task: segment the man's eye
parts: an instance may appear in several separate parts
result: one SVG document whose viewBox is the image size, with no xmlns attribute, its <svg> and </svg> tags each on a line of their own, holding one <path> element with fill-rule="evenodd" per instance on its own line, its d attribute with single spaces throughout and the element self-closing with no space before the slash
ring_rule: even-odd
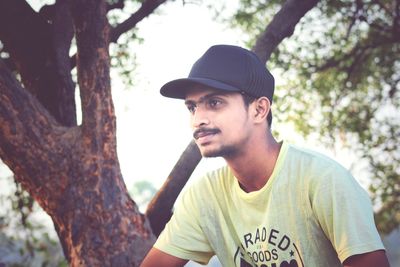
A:
<svg viewBox="0 0 400 267">
<path fill-rule="evenodd" d="M 187 105 L 187 110 L 188 108 L 189 112 L 193 114 L 196 110 L 196 106 L 194 105 Z"/>
<path fill-rule="evenodd" d="M 220 100 L 216 99 L 210 99 L 208 102 L 208 106 L 212 108 L 214 108 L 221 104 L 222 102 Z"/>
</svg>

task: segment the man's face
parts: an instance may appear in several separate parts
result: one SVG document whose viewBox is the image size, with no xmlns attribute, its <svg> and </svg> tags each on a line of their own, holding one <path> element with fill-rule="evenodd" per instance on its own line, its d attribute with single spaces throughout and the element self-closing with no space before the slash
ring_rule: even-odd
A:
<svg viewBox="0 0 400 267">
<path fill-rule="evenodd" d="M 242 96 L 238 93 L 230 93 L 202 86 L 198 86 L 188 92 L 185 99 L 185 103 L 191 115 L 191 126 L 193 130 L 193 135 L 202 155 L 206 157 L 231 157 L 239 155 L 245 148 L 252 129 L 247 108 L 244 103 Z"/>
</svg>

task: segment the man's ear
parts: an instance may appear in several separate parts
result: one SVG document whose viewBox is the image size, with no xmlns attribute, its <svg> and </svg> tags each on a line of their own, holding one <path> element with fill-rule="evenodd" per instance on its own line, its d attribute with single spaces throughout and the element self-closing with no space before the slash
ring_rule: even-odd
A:
<svg viewBox="0 0 400 267">
<path fill-rule="evenodd" d="M 261 97 L 257 99 L 252 103 L 254 106 L 254 118 L 256 122 L 265 122 L 268 114 L 270 111 L 271 104 L 270 103 L 269 99 L 266 97 Z"/>
</svg>

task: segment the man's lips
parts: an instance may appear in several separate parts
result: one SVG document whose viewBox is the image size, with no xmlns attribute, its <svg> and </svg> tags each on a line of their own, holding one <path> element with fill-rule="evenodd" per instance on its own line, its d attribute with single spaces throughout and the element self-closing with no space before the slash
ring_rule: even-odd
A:
<svg viewBox="0 0 400 267">
<path fill-rule="evenodd" d="M 196 130 L 193 134 L 194 139 L 196 139 L 196 140 L 202 137 L 208 136 L 209 135 L 213 135 L 219 133 L 219 130 L 217 129 L 200 129 Z"/>
</svg>

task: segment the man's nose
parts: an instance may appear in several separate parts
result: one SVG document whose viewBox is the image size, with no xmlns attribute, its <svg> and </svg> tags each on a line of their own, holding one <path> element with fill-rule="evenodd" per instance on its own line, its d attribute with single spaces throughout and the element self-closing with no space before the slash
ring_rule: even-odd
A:
<svg viewBox="0 0 400 267">
<path fill-rule="evenodd" d="M 209 119 L 207 113 L 207 112 L 200 108 L 197 108 L 193 115 L 192 114 L 191 125 L 194 128 L 199 128 L 205 126 L 209 124 Z"/>
</svg>

